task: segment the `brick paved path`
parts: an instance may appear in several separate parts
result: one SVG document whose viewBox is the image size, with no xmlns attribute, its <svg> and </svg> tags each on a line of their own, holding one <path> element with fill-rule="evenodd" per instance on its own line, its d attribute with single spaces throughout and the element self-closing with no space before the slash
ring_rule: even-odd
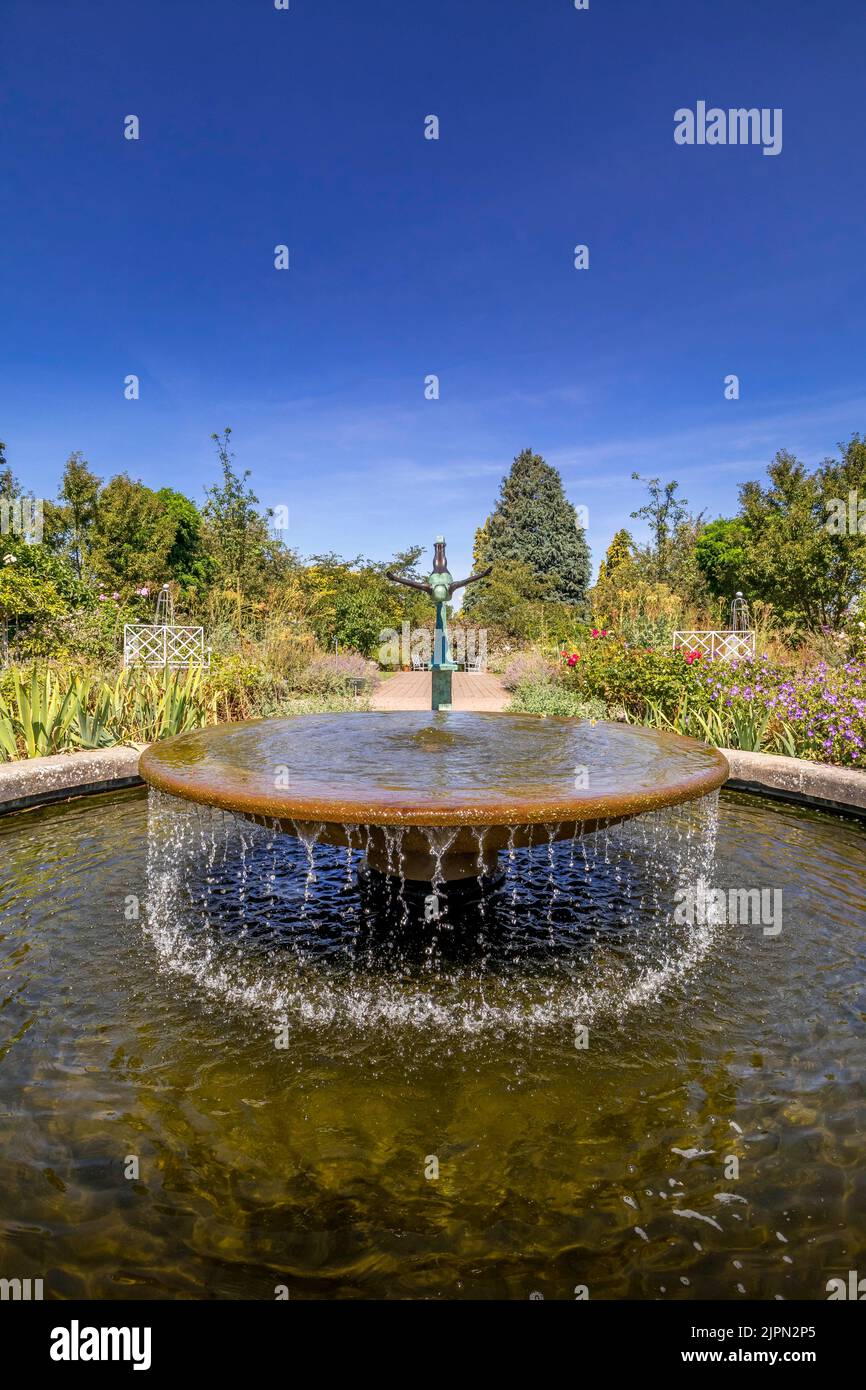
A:
<svg viewBox="0 0 866 1390">
<path fill-rule="evenodd" d="M 431 676 L 429 672 L 406 672 L 397 674 L 383 681 L 372 698 L 372 708 L 379 710 L 429 710 L 431 702 Z M 454 672 L 452 686 L 454 710 L 487 712 L 504 710 L 511 697 L 497 677 L 484 673 Z"/>
</svg>

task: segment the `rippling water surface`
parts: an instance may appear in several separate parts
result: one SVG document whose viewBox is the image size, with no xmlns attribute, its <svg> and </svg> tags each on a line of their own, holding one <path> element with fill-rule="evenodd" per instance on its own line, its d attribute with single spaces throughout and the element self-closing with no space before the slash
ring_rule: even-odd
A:
<svg viewBox="0 0 866 1390">
<path fill-rule="evenodd" d="M 866 1034 L 866 834 L 854 823 L 727 793 L 699 807 L 638 820 L 581 841 L 516 852 L 484 905 L 468 904 L 436 922 L 362 873 L 362 856 L 309 845 L 154 795 L 149 848 L 147 799 L 131 793 L 0 820 L 3 873 L 0 955 L 0 1276 L 44 1278 L 46 1296 L 271 1298 L 281 1284 L 295 1297 L 571 1298 L 580 1285 L 594 1298 L 824 1298 L 826 1280 L 866 1266 L 864 1038 Z M 673 890 L 704 872 L 715 886 L 783 887 L 783 930 L 775 937 L 754 926 L 679 926 L 673 918 Z M 124 1177 L 130 1155 L 139 1158 L 139 1178 Z"/>
</svg>

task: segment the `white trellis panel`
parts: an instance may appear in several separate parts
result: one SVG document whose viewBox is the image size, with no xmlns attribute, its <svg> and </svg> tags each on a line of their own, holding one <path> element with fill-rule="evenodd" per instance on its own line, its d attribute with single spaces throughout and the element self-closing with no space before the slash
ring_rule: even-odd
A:
<svg viewBox="0 0 866 1390">
<path fill-rule="evenodd" d="M 700 652 L 701 656 L 712 659 L 714 647 L 713 640 L 715 634 L 711 632 L 682 632 L 676 631 L 674 635 L 674 649 L 684 647 L 688 649 Z"/>
<path fill-rule="evenodd" d="M 144 666 L 150 668 L 166 668 L 175 669 L 185 667 L 208 668 L 210 663 L 210 652 L 204 648 L 204 629 L 200 627 L 190 627 L 175 625 L 138 624 L 124 624 L 124 666 Z"/>
<path fill-rule="evenodd" d="M 754 659 L 756 652 L 756 630 L 698 630 L 694 631 L 674 631 L 673 642 L 674 649 L 683 648 L 700 652 L 701 656 L 713 660 L 731 660 Z"/>
<path fill-rule="evenodd" d="M 756 634 L 754 630 L 742 630 L 738 631 L 721 631 L 716 634 L 716 647 L 714 655 L 716 659 L 754 659 L 756 652 Z"/>
</svg>

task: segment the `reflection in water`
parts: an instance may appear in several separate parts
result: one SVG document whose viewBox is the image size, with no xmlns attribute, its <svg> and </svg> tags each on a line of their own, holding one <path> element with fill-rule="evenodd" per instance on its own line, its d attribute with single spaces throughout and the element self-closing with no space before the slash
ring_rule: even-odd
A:
<svg viewBox="0 0 866 1390">
<path fill-rule="evenodd" d="M 638 821 L 580 842 L 515 852 L 502 883 L 480 904 L 448 902 L 446 920 L 429 922 L 378 879 L 359 882 L 359 857 L 271 836 L 264 827 L 157 805 L 149 876 L 146 802 L 133 793 L 4 819 L 0 828 L 5 873 L 0 891 L 0 1277 L 44 1277 L 47 1296 L 272 1298 L 275 1284 L 288 1283 L 292 1297 L 570 1297 L 579 1283 L 595 1298 L 824 1298 L 826 1280 L 866 1266 L 863 1071 L 866 835 L 853 823 L 724 793 L 720 801 L 713 882 L 784 889 L 784 930 L 774 939 L 749 926 L 688 931 L 671 921 L 673 886 L 703 863 L 710 826 L 671 811 L 665 828 Z M 124 1179 L 126 1156 L 139 1156 L 140 1178 Z M 429 1156 L 438 1158 L 439 1179 L 424 1178 Z M 578 1023 L 588 1028 L 588 1048 L 576 1047 Z"/>
</svg>

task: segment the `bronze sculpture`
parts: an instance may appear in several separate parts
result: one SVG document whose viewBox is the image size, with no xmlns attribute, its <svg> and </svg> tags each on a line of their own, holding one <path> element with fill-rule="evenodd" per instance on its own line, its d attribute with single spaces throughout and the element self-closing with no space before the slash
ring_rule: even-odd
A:
<svg viewBox="0 0 866 1390">
<path fill-rule="evenodd" d="M 426 582 L 410 579 L 390 571 L 386 572 L 386 577 L 394 582 L 417 589 L 430 595 L 436 603 L 436 619 L 434 636 L 433 657 L 431 664 L 431 706 L 433 710 L 450 709 L 452 702 L 452 673 L 458 668 L 451 658 L 447 626 L 447 605 L 456 590 L 485 578 L 492 572 L 492 566 L 459 582 L 453 580 L 447 566 L 444 536 L 436 536 L 434 544 L 434 559 L 433 568 Z"/>
</svg>

